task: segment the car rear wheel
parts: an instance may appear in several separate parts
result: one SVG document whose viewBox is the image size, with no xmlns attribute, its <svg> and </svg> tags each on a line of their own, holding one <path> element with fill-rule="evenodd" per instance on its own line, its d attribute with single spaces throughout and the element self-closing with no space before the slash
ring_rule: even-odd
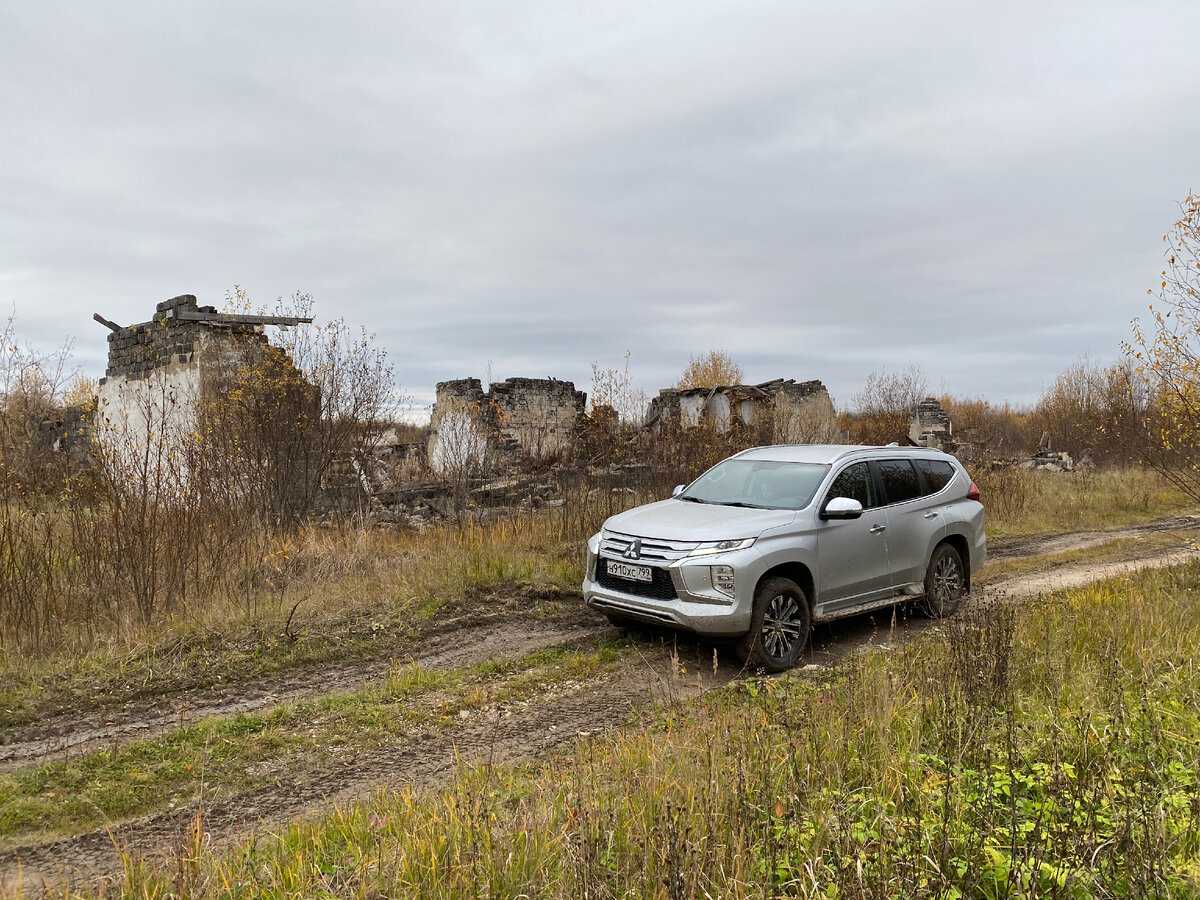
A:
<svg viewBox="0 0 1200 900">
<path fill-rule="evenodd" d="M 967 591 L 966 571 L 962 558 L 957 549 L 948 544 L 941 544 L 934 552 L 930 561 L 925 580 L 925 595 L 920 605 L 921 611 L 930 618 L 937 619 L 953 614 L 959 606 Z"/>
<path fill-rule="evenodd" d="M 796 665 L 809 641 L 811 630 L 811 614 L 807 596 L 802 587 L 789 578 L 773 577 L 762 582 L 756 592 L 750 630 L 737 644 L 737 653 L 747 667 L 772 672 L 781 672 Z"/>
</svg>

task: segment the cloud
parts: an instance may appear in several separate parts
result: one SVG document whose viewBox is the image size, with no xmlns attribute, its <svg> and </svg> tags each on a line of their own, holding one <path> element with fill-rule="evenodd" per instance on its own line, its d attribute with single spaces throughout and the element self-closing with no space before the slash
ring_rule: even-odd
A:
<svg viewBox="0 0 1200 900">
<path fill-rule="evenodd" d="M 552 4 L 242 5 L 125 3 L 117 10 L 49 3 L 0 10 L 0 305 L 15 305 L 25 334 L 50 345 L 73 334 L 82 366 L 101 368 L 105 336 L 89 315 L 141 321 L 157 300 L 186 291 L 216 303 L 235 282 L 263 301 L 301 289 L 316 295 L 319 312 L 366 325 L 390 350 L 405 389 L 426 398 L 437 380 L 466 375 L 558 375 L 588 387 L 591 362 L 617 366 L 630 350 L 635 377 L 650 391 L 673 381 L 689 356 L 715 346 L 731 351 L 751 378 L 822 377 L 839 398 L 849 398 L 872 368 L 920 363 L 937 386 L 996 399 L 1030 400 L 1067 364 L 1083 354 L 1112 358 L 1161 262 L 1159 238 L 1195 177 L 1200 60 L 1182 37 L 1200 26 L 1196 4 L 1008 4 L 978 11 L 949 3 L 812 7 L 787 3 Z"/>
</svg>

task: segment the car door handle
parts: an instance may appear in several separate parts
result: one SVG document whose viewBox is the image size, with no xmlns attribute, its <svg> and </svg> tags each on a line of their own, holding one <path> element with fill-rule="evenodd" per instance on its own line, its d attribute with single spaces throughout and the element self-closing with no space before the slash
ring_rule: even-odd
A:
<svg viewBox="0 0 1200 900">
<path fill-rule="evenodd" d="M 869 533 L 876 534 L 881 533 L 887 529 L 887 525 L 883 524 L 876 524 L 869 529 Z"/>
<path fill-rule="evenodd" d="M 934 511 L 929 511 L 924 513 L 923 517 L 927 519 L 934 518 L 938 516 L 938 512 Z"/>
</svg>

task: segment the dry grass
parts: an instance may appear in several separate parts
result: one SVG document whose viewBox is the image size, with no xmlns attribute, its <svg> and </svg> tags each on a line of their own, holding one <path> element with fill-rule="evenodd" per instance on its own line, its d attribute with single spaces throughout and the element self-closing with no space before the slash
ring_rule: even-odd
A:
<svg viewBox="0 0 1200 900">
<path fill-rule="evenodd" d="M 997 538 L 1060 532 L 1113 529 L 1185 512 L 1194 508 L 1194 503 L 1152 470 L 1132 468 L 1070 473 L 1050 473 L 1011 469 L 978 470 L 972 474 L 981 490 L 987 513 L 988 537 Z"/>
<path fill-rule="evenodd" d="M 451 605 L 462 614 L 476 598 L 502 587 L 515 590 L 525 585 L 566 591 L 578 588 L 581 562 L 579 544 L 560 540 L 549 519 L 538 518 L 459 528 L 448 526 L 418 533 L 378 529 L 310 527 L 273 543 L 260 564 L 238 581 L 248 586 L 242 591 L 224 591 L 147 623 L 131 623 L 104 636 L 91 629 L 61 641 L 53 653 L 31 654 L 10 650 L 0 655 L 0 725 L 15 726 L 60 709 L 122 701 L 146 693 L 167 693 L 199 685 L 225 682 L 327 660 L 385 655 L 397 644 L 413 637 Z"/>
<path fill-rule="evenodd" d="M 581 742 L 574 756 L 532 774 L 508 767 L 466 770 L 445 791 L 388 793 L 222 855 L 197 849 L 186 863 L 161 871 L 130 859 L 121 892 L 145 897 L 242 895 L 315 896 L 759 897 L 1196 895 L 1200 882 L 1200 568 L 1190 566 L 1114 580 L 1049 599 L 1035 609 L 979 608 L 904 649 L 867 655 L 816 681 L 799 675 L 737 684 L 688 709 L 671 709 L 649 730 Z"/>
</svg>

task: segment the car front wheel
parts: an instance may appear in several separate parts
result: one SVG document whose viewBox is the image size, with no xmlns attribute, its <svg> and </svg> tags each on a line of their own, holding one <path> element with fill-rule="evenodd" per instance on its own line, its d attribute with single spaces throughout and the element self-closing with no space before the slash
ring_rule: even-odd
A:
<svg viewBox="0 0 1200 900">
<path fill-rule="evenodd" d="M 802 587 L 790 579 L 782 577 L 774 577 L 765 580 L 756 590 L 750 630 L 737 644 L 738 655 L 748 668 L 780 672 L 795 666 L 808 642 L 811 632 L 811 619 L 808 598 Z"/>
</svg>

